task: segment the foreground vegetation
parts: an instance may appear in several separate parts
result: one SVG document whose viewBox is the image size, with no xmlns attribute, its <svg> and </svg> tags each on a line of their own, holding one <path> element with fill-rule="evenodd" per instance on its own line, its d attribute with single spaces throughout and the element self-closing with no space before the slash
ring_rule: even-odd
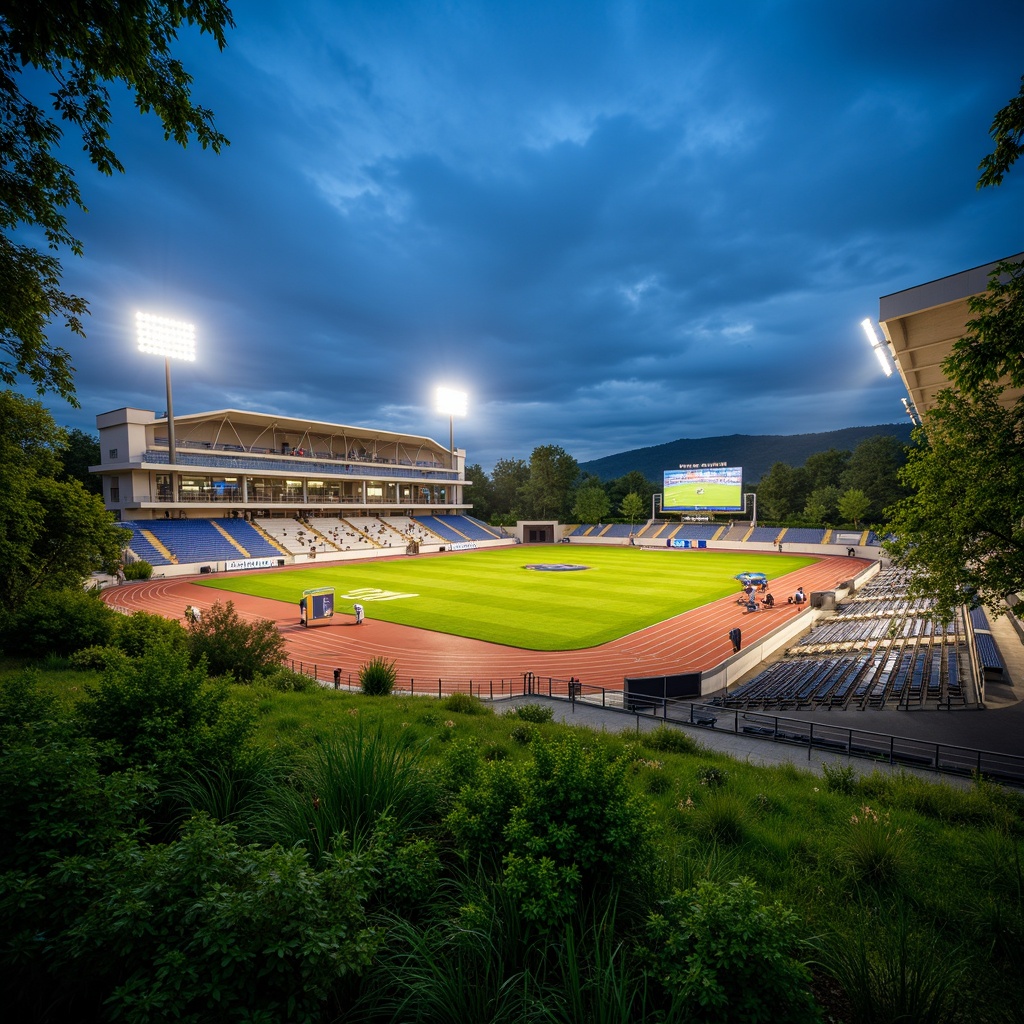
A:
<svg viewBox="0 0 1024 1024">
<path fill-rule="evenodd" d="M 0 971 L 10 1011 L 18 1020 L 587 1021 L 1022 1021 L 1013 966 L 1024 934 L 1024 892 L 1020 862 L 1024 799 L 981 781 L 965 791 L 901 776 L 756 768 L 702 750 L 680 730 L 609 735 L 555 725 L 546 707 L 490 708 L 463 693 L 443 700 L 326 691 L 263 660 L 247 685 L 209 675 L 207 653 L 177 624 L 136 616 L 118 619 L 106 642 L 69 655 L 0 664 Z"/>
</svg>

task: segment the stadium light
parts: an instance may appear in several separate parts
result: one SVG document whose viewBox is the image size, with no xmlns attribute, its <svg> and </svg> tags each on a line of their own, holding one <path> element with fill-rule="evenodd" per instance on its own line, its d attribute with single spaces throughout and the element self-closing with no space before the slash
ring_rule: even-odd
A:
<svg viewBox="0 0 1024 1024">
<path fill-rule="evenodd" d="M 171 358 L 195 361 L 195 341 L 194 328 L 192 324 L 143 313 L 136 312 L 136 325 L 139 351 L 149 354 L 162 355 L 165 359 L 165 369 L 168 427 L 169 462 L 176 465 L 176 444 L 174 428 L 170 363 Z"/>
<path fill-rule="evenodd" d="M 884 374 L 888 377 L 892 375 L 892 365 L 886 356 L 881 340 L 878 336 L 873 324 L 869 317 L 861 321 L 861 325 L 875 353 Z"/>
<path fill-rule="evenodd" d="M 913 403 L 906 398 L 902 398 L 901 401 L 906 412 L 911 421 L 914 426 L 921 426 L 920 422 L 916 415 L 915 416 L 916 411 Z"/>
<path fill-rule="evenodd" d="M 455 467 L 454 450 L 453 419 L 455 415 L 465 416 L 467 412 L 467 393 L 440 386 L 436 392 L 437 411 L 449 416 L 450 432 L 450 446 L 451 468 Z"/>
</svg>

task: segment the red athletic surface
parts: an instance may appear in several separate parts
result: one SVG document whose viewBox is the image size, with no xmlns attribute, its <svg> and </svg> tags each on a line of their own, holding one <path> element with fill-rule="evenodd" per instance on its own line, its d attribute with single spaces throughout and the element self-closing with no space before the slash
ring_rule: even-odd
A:
<svg viewBox="0 0 1024 1024">
<path fill-rule="evenodd" d="M 216 602 L 233 601 L 239 615 L 274 620 L 285 639 L 289 658 L 306 666 L 317 665 L 319 678 L 328 680 L 334 667 L 354 676 L 366 661 L 379 655 L 395 661 L 399 680 L 479 681 L 520 678 L 526 673 L 566 680 L 572 675 L 587 685 L 621 688 L 623 677 L 706 671 L 733 654 L 727 633 L 736 625 L 741 629 L 744 648 L 802 612 L 785 601 L 800 583 L 806 592 L 831 589 L 859 573 L 870 560 L 831 555 L 810 566 L 771 580 L 776 603 L 773 610 L 748 615 L 732 596 L 682 614 L 603 645 L 575 651 L 542 652 L 510 647 L 372 619 L 372 602 L 367 605 L 368 618 L 357 628 L 351 615 L 336 614 L 328 627 L 300 627 L 295 604 L 195 586 L 189 577 L 156 580 L 107 589 L 103 598 L 110 604 L 129 612 L 143 610 L 182 620 L 187 604 L 206 610 Z"/>
</svg>

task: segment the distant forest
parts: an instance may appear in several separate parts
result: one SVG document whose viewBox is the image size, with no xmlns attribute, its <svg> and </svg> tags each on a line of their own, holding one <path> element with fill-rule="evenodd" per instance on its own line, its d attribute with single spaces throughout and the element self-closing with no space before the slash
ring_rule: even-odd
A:
<svg viewBox="0 0 1024 1024">
<path fill-rule="evenodd" d="M 893 436 L 902 444 L 910 443 L 912 426 L 909 422 L 847 428 L 835 431 L 789 435 L 748 435 L 742 434 L 692 439 L 684 438 L 658 445 L 619 453 L 578 464 L 581 471 L 607 481 L 620 477 L 632 471 L 640 471 L 647 479 L 660 484 L 664 470 L 676 469 L 682 463 L 719 462 L 742 467 L 744 485 L 756 484 L 777 461 L 793 467 L 802 466 L 811 455 L 832 449 L 851 451 L 867 438 L 879 435 Z"/>
</svg>

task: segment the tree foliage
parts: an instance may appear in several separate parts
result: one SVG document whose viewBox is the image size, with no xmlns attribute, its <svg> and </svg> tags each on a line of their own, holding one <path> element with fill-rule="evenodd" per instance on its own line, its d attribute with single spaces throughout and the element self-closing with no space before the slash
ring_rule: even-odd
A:
<svg viewBox="0 0 1024 1024">
<path fill-rule="evenodd" d="M 572 518 L 581 523 L 593 524 L 601 522 L 607 518 L 611 505 L 607 494 L 600 484 L 592 483 L 581 487 L 577 491 L 572 510 Z"/>
<path fill-rule="evenodd" d="M 885 545 L 898 563 L 914 570 L 913 592 L 936 597 L 939 612 L 949 620 L 964 601 L 984 605 L 997 615 L 1004 611 L 1004 600 L 1015 606 L 1024 587 L 1024 401 L 1007 389 L 1024 387 L 1024 264 L 1002 261 L 990 275 L 986 292 L 968 299 L 972 317 L 942 368 L 952 385 L 936 395 L 936 407 L 924 416 L 923 427 L 914 433 L 919 446 L 902 472 L 902 480 L 913 492 L 889 510 L 888 530 L 896 537 Z M 997 150 L 982 162 L 978 188 L 999 184 L 1021 152 L 1024 131 L 1024 77 L 1020 95 L 996 115 L 992 128 Z"/>
<path fill-rule="evenodd" d="M 574 458 L 558 445 L 545 445 L 536 447 L 531 454 L 529 466 L 529 478 L 522 491 L 527 513 L 536 518 L 566 518 L 570 512 L 572 491 L 579 473 L 578 464 Z"/>
<path fill-rule="evenodd" d="M 494 511 L 501 515 L 507 515 L 522 508 L 520 493 L 530 478 L 530 467 L 523 459 L 499 459 L 495 464 L 492 475 Z"/>
<path fill-rule="evenodd" d="M 638 520 L 645 516 L 648 506 L 640 494 L 633 492 L 629 492 L 622 500 L 620 507 L 620 512 L 622 516 L 628 520 L 632 527 Z"/>
<path fill-rule="evenodd" d="M 67 351 L 51 343 L 46 334 L 50 321 L 60 318 L 71 332 L 82 336 L 86 301 L 61 290 L 61 265 L 57 257 L 14 240 L 14 233 L 26 227 L 40 230 L 50 250 L 66 249 L 81 256 L 82 244 L 69 230 L 67 209 L 86 209 L 73 169 L 57 157 L 67 127 L 79 133 L 90 162 L 104 175 L 124 171 L 110 143 L 112 116 L 108 86 L 119 82 L 128 88 L 140 113 L 156 113 L 167 138 L 184 147 L 192 138 L 217 152 L 228 140 L 214 128 L 212 113 L 190 100 L 191 77 L 171 52 L 179 31 L 186 24 L 211 35 L 221 50 L 226 44 L 226 30 L 234 24 L 225 0 L 91 0 L 84 4 L 4 3 L 0 19 L 0 238 L 0 379 L 9 385 L 25 374 L 40 393 L 51 389 L 75 405 L 72 359 Z"/>
<path fill-rule="evenodd" d="M 914 493 L 891 508 L 887 528 L 896 538 L 885 545 L 896 561 L 914 571 L 914 591 L 936 597 L 940 611 L 948 620 L 965 599 L 978 601 L 999 614 L 1003 598 L 1024 589 L 1024 458 L 1024 406 L 1019 401 L 1008 408 L 999 402 L 1000 390 L 993 385 L 983 385 L 969 396 L 950 388 L 939 393 L 937 407 L 925 416 L 925 426 L 917 432 L 918 447 L 912 453 L 902 476 Z"/>
<path fill-rule="evenodd" d="M 89 494 L 77 479 L 59 480 L 65 436 L 40 404 L 9 391 L 0 392 L 0 607 L 12 612 L 36 592 L 52 592 L 67 587 L 78 588 L 93 571 L 117 566 L 129 533 L 117 525 L 97 495 Z"/>
<path fill-rule="evenodd" d="M 1022 76 L 1020 91 L 995 115 L 989 132 L 996 144 L 994 151 L 983 159 L 979 165 L 981 172 L 977 188 L 1001 185 L 1005 175 L 1024 150 L 1024 76 Z"/>
<path fill-rule="evenodd" d="M 954 344 L 952 353 L 943 365 L 943 370 L 951 381 L 962 390 L 970 392 L 984 383 L 1002 382 L 1015 389 L 1024 386 L 1024 263 L 1001 261 L 990 274 L 987 291 L 967 301 L 973 317 L 966 322 L 968 333 Z"/>
<path fill-rule="evenodd" d="M 852 523 L 856 528 L 865 517 L 870 507 L 870 500 L 864 492 L 851 487 L 840 496 L 838 504 L 838 511 L 844 522 Z"/>
</svg>

